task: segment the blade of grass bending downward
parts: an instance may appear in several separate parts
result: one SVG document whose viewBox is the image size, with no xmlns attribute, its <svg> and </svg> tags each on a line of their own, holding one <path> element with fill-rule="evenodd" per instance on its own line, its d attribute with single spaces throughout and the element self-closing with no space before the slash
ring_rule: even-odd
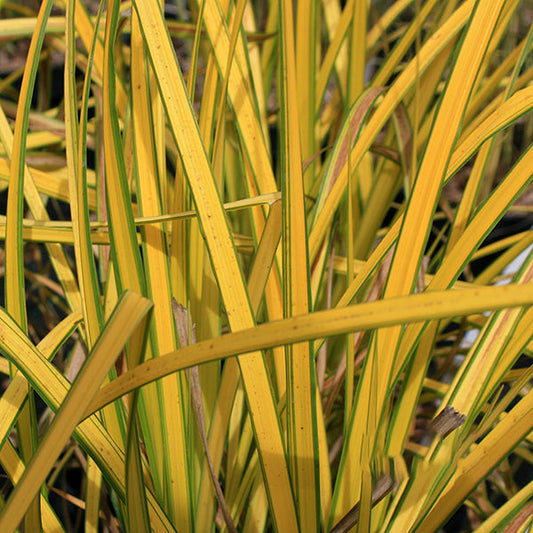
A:
<svg viewBox="0 0 533 533">
<path fill-rule="evenodd" d="M 486 311 L 533 304 L 533 285 L 509 285 L 494 287 L 478 287 L 461 291 L 452 290 L 434 291 L 377 301 L 341 308 L 337 308 L 259 325 L 254 328 L 224 335 L 214 341 L 210 339 L 144 363 L 122 375 L 98 392 L 93 402 L 85 414 L 86 418 L 105 405 L 138 387 L 171 373 L 199 364 L 282 345 L 352 332 L 415 322 L 425 323 L 435 319 L 469 315 Z M 465 298 L 458 297 L 461 293 L 469 297 Z"/>
<path fill-rule="evenodd" d="M 134 5 L 148 49 L 172 132 L 179 150 L 198 213 L 200 223 L 220 289 L 230 325 L 233 331 L 254 327 L 254 319 L 225 214 L 216 187 L 213 175 L 187 94 L 183 80 L 159 6 L 145 1 L 135 1 Z M 267 490 L 272 508 L 272 517 L 275 527 L 281 531 L 299 531 L 280 426 L 266 366 L 261 352 L 257 352 L 238 361 L 248 400 Z"/>
</svg>

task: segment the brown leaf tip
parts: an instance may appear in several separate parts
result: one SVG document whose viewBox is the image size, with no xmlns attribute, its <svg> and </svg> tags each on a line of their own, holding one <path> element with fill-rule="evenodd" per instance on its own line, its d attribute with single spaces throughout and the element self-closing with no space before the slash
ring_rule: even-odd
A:
<svg viewBox="0 0 533 533">
<path fill-rule="evenodd" d="M 451 406 L 447 406 L 430 422 L 429 430 L 433 433 L 443 438 L 459 427 L 465 422 L 466 416 L 460 413 Z"/>
</svg>

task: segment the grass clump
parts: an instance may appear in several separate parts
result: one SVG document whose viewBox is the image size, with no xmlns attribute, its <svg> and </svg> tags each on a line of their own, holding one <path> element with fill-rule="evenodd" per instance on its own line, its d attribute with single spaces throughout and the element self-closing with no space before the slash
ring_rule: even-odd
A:
<svg viewBox="0 0 533 533">
<path fill-rule="evenodd" d="M 533 164 L 530 111 L 533 106 L 530 5 L 520 1 L 295 2 L 199 2 L 168 4 L 144 1 L 92 3 L 44 0 L 40 5 L 1 4 L 0 158 L 4 291 L 0 317 L 0 370 L 9 378 L 0 401 L 0 463 L 6 476 L 0 530 L 55 531 L 362 531 L 517 530 L 530 524 L 533 409 L 531 352 L 533 287 L 532 236 L 528 190 Z M 523 225 L 507 234 L 501 230 L 508 221 Z"/>
</svg>

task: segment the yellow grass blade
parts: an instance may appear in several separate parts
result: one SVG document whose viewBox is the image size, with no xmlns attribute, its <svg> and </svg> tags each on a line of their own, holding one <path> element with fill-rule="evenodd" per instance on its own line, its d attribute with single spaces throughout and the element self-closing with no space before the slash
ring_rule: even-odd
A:
<svg viewBox="0 0 533 533">
<path fill-rule="evenodd" d="M 298 107 L 298 121 L 291 126 L 299 128 L 301 151 L 301 158 L 297 159 L 298 164 L 312 157 L 317 151 L 317 133 L 315 113 L 316 103 L 316 72 L 320 50 L 320 44 L 318 28 L 318 3 L 313 0 L 304 0 L 297 3 L 296 22 L 296 37 L 289 40 L 282 37 L 280 51 L 284 54 L 294 55 L 299 58 L 294 67 L 295 83 L 284 89 L 296 102 L 291 102 Z M 314 158 L 305 171 L 305 190 L 310 191 L 314 183 L 319 161 Z M 283 14 L 284 2 L 280 6 L 281 21 L 285 20 Z M 283 98 L 279 103 L 282 110 L 289 102 L 283 103 Z M 284 67 L 282 61 L 280 65 L 282 69 L 289 67 Z M 298 87 L 297 93 L 292 90 Z"/>
<path fill-rule="evenodd" d="M 348 29 L 353 11 L 352 6 L 353 2 L 347 2 L 342 14 L 339 0 L 327 0 L 323 2 L 324 19 L 329 35 L 329 45 L 321 64 L 316 81 L 317 87 L 316 91 L 315 112 L 318 113 L 322 104 L 326 87 L 330 79 L 333 68 L 335 66 L 336 73 L 339 78 L 339 92 L 345 93 L 346 89 L 348 45 L 344 39 Z"/>
<path fill-rule="evenodd" d="M 513 123 L 521 116 L 530 111 L 533 106 L 533 88 L 530 87 L 520 90 L 515 93 L 498 107 L 495 111 L 473 129 L 461 136 L 456 147 L 453 152 L 447 172 L 447 176 L 453 176 L 457 171 L 486 140 L 502 129 Z"/>
<path fill-rule="evenodd" d="M 162 211 L 158 176 L 156 130 L 161 125 L 162 117 L 155 96 L 151 94 L 150 75 L 138 18 L 135 13 L 132 20 L 132 83 L 136 89 L 132 95 L 133 117 L 133 134 L 137 190 L 140 214 L 144 216 L 158 216 Z M 180 530 L 193 531 L 189 461 L 190 452 L 187 447 L 186 407 L 187 387 L 184 376 L 172 376 L 160 383 L 160 404 L 165 411 L 160 412 L 166 436 L 163 453 L 165 491 L 168 499 L 168 514 Z M 163 226 L 159 224 L 147 224 L 143 228 L 144 259 L 146 266 L 147 292 L 154 304 L 154 356 L 174 350 L 178 347 L 171 304 L 172 296 L 167 258 L 167 246 Z M 130 421 L 130 430 L 135 435 L 137 431 L 135 423 Z"/>
<path fill-rule="evenodd" d="M 36 27 L 39 23 L 37 17 L 27 17 L 23 18 L 11 18 L 3 20 L 0 20 L 0 36 L 13 38 L 18 36 L 31 37 L 35 31 Z M 48 18 L 46 25 L 46 34 L 55 33 L 60 34 L 64 32 L 65 24 L 65 17 L 57 16 L 52 16 Z"/>
<path fill-rule="evenodd" d="M 82 119 L 79 133 L 77 122 L 77 103 L 75 79 L 75 57 L 74 4 L 73 0 L 67 0 L 67 45 L 65 83 L 65 92 L 68 105 L 65 112 L 65 128 L 67 151 L 67 165 L 69 196 L 71 211 L 73 235 L 77 261 L 77 268 L 80 281 L 80 291 L 82 298 L 85 324 L 87 328 L 87 345 L 91 348 L 100 332 L 103 322 L 103 311 L 98 297 L 99 291 L 94 260 L 92 256 L 92 245 L 89 235 L 89 207 L 87 201 L 87 181 L 84 172 L 86 157 L 85 149 L 87 101 L 89 94 L 89 83 L 91 72 L 90 67 L 86 77 L 82 106 Z"/>
<path fill-rule="evenodd" d="M 347 103 L 350 105 L 362 94 L 365 83 L 365 73 L 367 49 L 366 48 L 366 42 L 368 11 L 368 3 L 364 0 L 355 0 L 353 3 L 353 10 L 352 21 L 348 37 L 349 44 L 347 89 L 346 94 Z"/>
<path fill-rule="evenodd" d="M 449 158 L 458 134 L 461 120 L 487 47 L 490 41 L 490 37 L 504 2 L 477 5 L 457 58 L 435 120 L 439 127 L 433 131 L 428 141 L 402 225 L 384 295 L 389 297 L 407 294 L 413 290 L 427 237 L 427 233 L 419 228 L 428 228 L 444 178 Z M 369 351 L 370 358 L 363 372 L 353 423 L 359 430 L 350 438 L 349 445 L 345 452 L 345 457 L 356 458 L 360 456 L 364 440 L 370 440 L 369 448 L 373 449 L 375 445 L 377 420 L 381 417 L 391 382 L 391 373 L 394 367 L 398 343 L 403 329 L 398 327 L 387 331 L 380 331 L 374 339 L 375 344 Z M 345 482 L 345 473 L 341 470 L 337 482 L 339 501 L 335 509 L 335 520 L 339 519 L 358 499 L 358 476 Z M 371 416 L 372 411 L 377 418 L 373 420 Z"/>
<path fill-rule="evenodd" d="M 132 293 L 126 293 L 119 303 L 116 310 L 107 327 L 102 333 L 98 342 L 77 377 L 51 425 L 11 495 L 6 505 L 0 513 L 0 530 L 11 531 L 16 528 L 54 463 L 61 452 L 66 441 L 78 423 L 81 416 L 134 329 L 151 307 L 150 302 Z"/>
<path fill-rule="evenodd" d="M 60 246 L 56 244 L 49 244 L 47 248 L 50 254 L 52 263 L 58 277 L 61 282 L 71 309 L 77 309 L 81 304 L 77 284 L 70 268 L 69 263 L 64 252 Z M 34 218 L 38 220 L 48 220 L 49 218 L 45 207 L 38 190 L 26 165 L 24 165 L 24 198 Z M 12 132 L 4 112 L 0 107 L 0 139 L 9 158 L 13 152 L 13 146 L 14 140 Z"/>
<path fill-rule="evenodd" d="M 0 452 L 0 463 L 14 485 L 18 482 L 24 471 L 24 466 L 13 446 L 9 441 L 2 445 Z M 62 526 L 49 503 L 43 495 L 40 496 L 42 530 L 46 533 L 56 533 L 64 531 Z"/>
<path fill-rule="evenodd" d="M 218 282 L 232 331 L 254 326 L 254 322 L 244 284 L 214 180 L 188 99 L 184 84 L 160 13 L 142 2 L 136 2 L 134 7 L 137 11 L 170 125 L 177 144 L 198 211 L 201 226 L 209 251 L 213 267 L 218 274 Z M 265 475 L 265 480 L 278 529 L 296 530 L 297 525 L 280 427 L 264 361 L 260 352 L 238 361 L 254 423 L 255 433 Z"/>
<path fill-rule="evenodd" d="M 255 256 L 254 261 L 248 281 L 248 291 L 252 308 L 257 311 L 270 273 L 281 236 L 282 226 L 282 202 L 278 201 L 271 204 L 269 215 Z"/>
<path fill-rule="evenodd" d="M 271 150 L 268 129 L 267 106 L 267 100 L 265 97 L 265 81 L 263 76 L 263 72 L 261 68 L 261 60 L 260 51 L 266 49 L 266 42 L 262 43 L 262 46 L 252 42 L 250 38 L 248 40 L 248 50 L 251 73 L 255 90 L 255 96 L 257 103 L 259 115 L 267 150 L 270 154 Z M 251 31 L 255 32 L 257 27 L 252 6 L 249 2 L 246 2 L 243 18 L 243 25 L 246 31 Z M 275 8 L 271 5 L 271 11 Z"/>
<path fill-rule="evenodd" d="M 6 277 L 9 281 L 6 285 L 6 306 L 21 325 L 26 330 L 26 315 L 25 294 L 21 288 L 24 287 L 23 264 L 21 260 L 22 254 L 22 226 L 24 194 L 24 162 L 26 150 L 26 141 L 29 106 L 37 72 L 37 62 L 44 38 L 46 22 L 53 3 L 49 1 L 42 4 L 36 24 L 36 30 L 33 36 L 28 54 L 28 59 L 21 87 L 17 111 L 17 119 L 13 136 L 12 154 L 9 185 L 10 192 L 7 204 L 7 214 L 8 226 L 6 234 Z"/>
<path fill-rule="evenodd" d="M 467 23 L 474 1 L 468 0 L 457 9 L 454 13 L 425 44 L 417 55 L 417 58 L 407 65 L 401 74 L 395 81 L 383 99 L 366 127 L 361 131 L 350 156 L 350 164 L 354 167 L 358 166 L 362 158 L 399 103 L 413 85 L 417 76 L 424 72 L 430 63 L 463 26 Z M 310 259 L 313 260 L 338 206 L 347 184 L 347 165 L 345 164 L 333 185 L 323 184 L 322 194 L 317 200 L 317 215 L 312 228 L 309 239 L 309 247 Z"/>
<path fill-rule="evenodd" d="M 0 307 L 0 323 L 2 327 L 3 335 L 0 339 L 0 349 L 12 363 L 16 365 L 32 386 L 52 409 L 57 410 L 64 400 L 68 392 L 70 385 L 67 380 L 55 367 L 48 363 L 41 353 L 36 349 L 14 321 Z M 105 476 L 107 481 L 116 492 L 120 500 L 124 501 L 125 497 L 124 460 L 124 453 L 95 417 L 91 417 L 80 424 L 75 431 L 75 436 L 85 450 L 98 464 Z M 148 496 L 149 509 L 153 527 L 158 531 L 170 531 L 174 530 L 154 496 L 149 491 Z"/>
<path fill-rule="evenodd" d="M 333 148 L 326 168 L 323 183 L 316 206 L 314 214 L 313 224 L 316 223 L 316 218 L 318 214 L 322 212 L 324 205 L 327 201 L 328 194 L 335 185 L 338 179 L 340 179 L 344 168 L 347 168 L 349 154 L 354 142 L 356 141 L 366 119 L 376 104 L 376 100 L 383 90 L 379 88 L 375 88 L 367 91 L 353 104 L 348 113 L 344 124 L 339 134 L 338 139 Z M 353 164 L 352 160 L 350 155 L 350 164 Z"/>
<path fill-rule="evenodd" d="M 73 223 L 68 221 L 39 221 L 23 219 L 22 239 L 26 241 L 52 243 L 74 244 Z M 270 205 L 280 199 L 280 193 L 272 193 L 233 202 L 227 202 L 223 206 L 226 211 L 238 210 L 265 204 Z M 172 214 L 141 217 L 134 217 L 135 226 L 141 226 L 176 220 L 190 219 L 197 216 L 196 211 L 189 210 Z M 110 244 L 109 226 L 108 222 L 90 222 L 89 226 L 91 234 L 91 240 L 93 244 Z M 6 217 L 0 214 L 0 239 L 5 238 L 6 226 Z M 142 241 L 141 235 L 137 233 L 137 241 L 140 245 Z M 83 190 L 82 185 L 80 185 L 79 195 Z M 87 207 L 92 210 L 90 203 Z"/>
<path fill-rule="evenodd" d="M 6 308 L 23 330 L 27 331 L 27 319 L 23 256 L 22 223 L 24 204 L 24 178 L 27 130 L 29 111 L 37 70 L 38 60 L 44 39 L 46 22 L 51 10 L 52 2 L 48 1 L 41 5 L 30 47 L 22 81 L 17 109 L 17 119 L 13 136 L 12 154 L 7 205 L 7 222 L 5 246 L 5 302 Z M 20 415 L 17 426 L 19 443 L 23 460 L 28 463 L 32 457 L 37 439 L 37 431 L 34 399 L 28 388 L 29 399 Z M 40 500 L 32 495 L 12 529 L 16 528 L 26 512 L 23 526 L 29 530 L 41 531 Z"/>
<path fill-rule="evenodd" d="M 100 499 L 102 487 L 102 482 L 103 478 L 102 473 L 97 463 L 92 458 L 88 458 L 87 471 L 88 487 L 86 493 L 85 510 L 85 529 L 86 533 L 97 533 L 98 531 L 100 507 Z"/>
<path fill-rule="evenodd" d="M 308 129 L 313 118 L 313 101 L 306 103 L 310 107 L 300 121 L 297 82 L 292 6 L 289 2 L 280 2 L 281 31 L 280 36 L 280 105 L 281 111 L 280 138 L 280 155 L 282 171 L 283 233 L 283 272 L 285 317 L 307 314 L 310 308 L 308 297 L 309 293 L 307 242 L 301 237 L 307 234 L 305 216 L 301 144 L 314 151 L 314 137 L 313 130 L 301 138 L 301 129 Z M 296 501 L 300 527 L 302 531 L 318 531 L 320 522 L 319 503 L 318 452 L 316 410 L 316 371 L 309 343 L 300 343 L 286 347 L 287 369 L 287 448 Z M 314 69 L 306 74 L 306 84 Z M 314 52 L 308 60 L 314 60 Z"/>
<path fill-rule="evenodd" d="M 478 287 L 461 291 L 435 291 L 366 303 L 348 307 L 317 312 L 306 315 L 260 325 L 252 330 L 237 331 L 219 338 L 216 343 L 205 341 L 144 364 L 120 377 L 97 393 L 95 399 L 86 413 L 87 416 L 135 388 L 173 372 L 210 361 L 245 353 L 251 353 L 258 349 L 312 340 L 321 337 L 414 322 L 423 322 L 451 316 L 465 316 L 475 313 L 529 304 L 533 294 L 533 285 L 506 285 L 497 287 Z M 458 298 L 459 293 L 465 297 Z"/>
<path fill-rule="evenodd" d="M 103 103 L 103 131 L 105 147 L 106 177 L 106 192 L 111 234 L 117 263 L 117 278 L 119 290 L 132 290 L 139 293 L 143 293 L 142 281 L 138 278 L 141 271 L 140 258 L 135 235 L 132 210 L 127 182 L 127 177 L 124 153 L 118 122 L 118 118 L 115 112 L 115 97 L 116 93 L 114 43 L 118 18 L 118 2 L 113 2 L 107 16 L 106 31 L 104 81 L 104 92 L 106 96 Z M 132 263 L 136 268 L 131 268 Z"/>
<path fill-rule="evenodd" d="M 43 171 L 29 166 L 29 170 L 34 179 L 36 187 L 40 193 L 62 200 L 68 201 L 69 197 L 68 192 L 68 183 L 66 179 L 62 179 L 59 175 Z M 8 162 L 4 159 L 0 159 L 0 180 L 8 181 L 10 172 Z M 96 196 L 94 188 L 88 188 L 86 191 L 88 204 L 93 211 L 96 207 Z"/>
<path fill-rule="evenodd" d="M 137 391 L 130 406 L 128 434 L 126 448 L 126 503 L 128 530 L 134 533 L 142 533 L 150 529 L 150 522 L 146 496 L 145 483 L 140 448 L 139 450 L 140 432 L 136 406 L 138 397 L 138 391 Z"/>
<path fill-rule="evenodd" d="M 520 522 L 525 523 L 528 519 L 531 520 L 531 499 L 533 495 L 533 480 L 515 494 L 479 526 L 475 529 L 476 533 L 489 533 L 500 530 L 510 522 L 520 524 Z"/>
<path fill-rule="evenodd" d="M 533 402 L 533 394 L 531 390 L 510 412 L 506 414 L 494 429 L 464 458 L 458 458 L 456 471 L 451 479 L 444 487 L 433 508 L 419 525 L 417 531 L 430 532 L 434 530 L 436 520 L 441 521 L 443 516 L 448 516 L 457 505 L 477 484 L 482 479 L 532 430 Z M 404 505 L 405 509 L 394 523 L 393 531 L 407 531 L 407 523 L 415 523 L 416 518 L 421 519 L 413 510 L 425 502 L 419 498 L 422 493 L 420 486 L 412 486 L 411 497 L 406 500 Z M 415 497 L 419 501 L 407 511 L 408 507 Z"/>
<path fill-rule="evenodd" d="M 3 393 L 0 399 L 0 441 L 3 445 L 8 436 L 17 416 L 21 409 L 28 393 L 27 381 L 21 373 L 17 373 L 13 378 L 10 384 Z M 68 316 L 59 324 L 39 343 L 38 348 L 47 359 L 51 360 L 59 348 L 76 328 L 82 317 L 80 312 L 75 312 Z"/>
</svg>

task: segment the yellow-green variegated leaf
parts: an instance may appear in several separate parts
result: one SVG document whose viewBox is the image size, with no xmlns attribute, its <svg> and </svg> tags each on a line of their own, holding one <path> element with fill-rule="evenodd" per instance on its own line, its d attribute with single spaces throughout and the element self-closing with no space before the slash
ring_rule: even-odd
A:
<svg viewBox="0 0 533 533">
<path fill-rule="evenodd" d="M 237 331 L 219 338 L 216 343 L 205 341 L 144 364 L 122 376 L 98 393 L 86 416 L 137 387 L 170 373 L 195 365 L 260 349 L 355 331 L 415 322 L 421 322 L 448 317 L 460 316 L 517 306 L 530 305 L 533 297 L 533 286 L 527 285 L 509 285 L 498 287 L 479 287 L 458 291 L 436 291 L 384 300 L 324 311 L 260 325 L 250 330 Z"/>
</svg>

